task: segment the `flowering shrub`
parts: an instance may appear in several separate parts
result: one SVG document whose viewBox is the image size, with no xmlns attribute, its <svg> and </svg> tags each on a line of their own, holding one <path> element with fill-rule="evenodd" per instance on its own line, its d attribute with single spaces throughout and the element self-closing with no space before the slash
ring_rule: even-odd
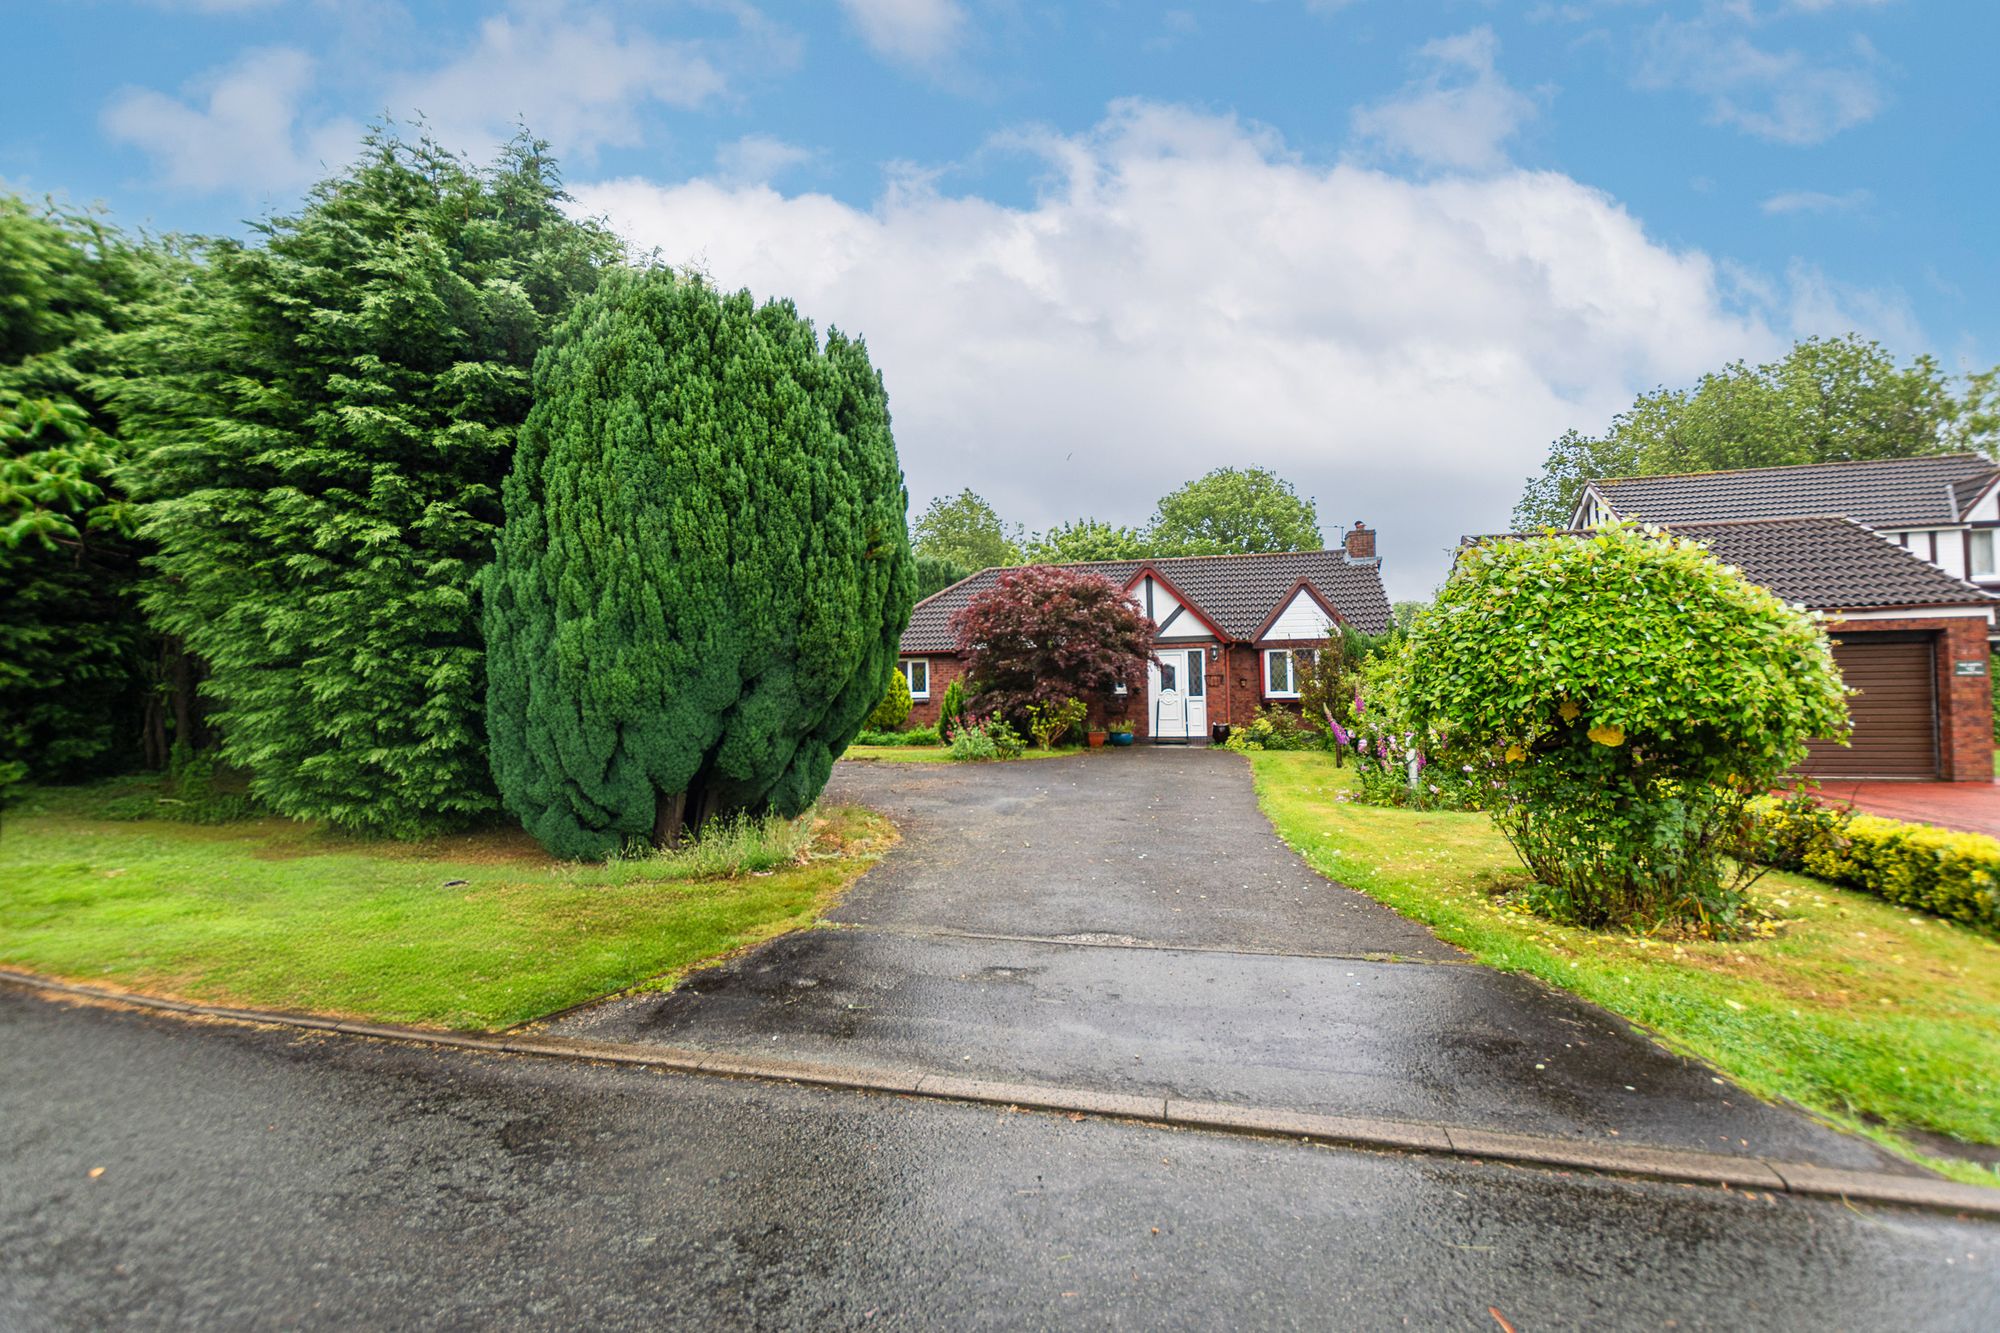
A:
<svg viewBox="0 0 2000 1333">
<path fill-rule="evenodd" d="M 945 686 L 941 701 L 938 731 L 943 740 L 950 741 L 965 722 L 965 693 L 962 680 L 954 679 Z"/>
<path fill-rule="evenodd" d="M 1352 726 L 1330 723 L 1332 741 L 1354 756 L 1360 800 L 1369 804 L 1431 810 L 1479 810 L 1491 804 L 1495 786 L 1487 756 L 1475 750 L 1465 755 L 1450 753 L 1436 739 L 1421 745 L 1402 705 L 1401 677 L 1405 670 L 1406 647 L 1398 646 L 1367 659 L 1352 676 L 1354 692 L 1345 710 Z"/>
<path fill-rule="evenodd" d="M 1753 868 L 1727 858 L 1748 833 L 1745 803 L 1804 757 L 1807 738 L 1841 736 L 1847 729 L 1844 691 L 1818 618 L 1753 585 L 1693 540 L 1625 525 L 1607 525 L 1584 537 L 1558 535 L 1485 542 L 1464 552 L 1432 611 L 1417 621 L 1396 686 L 1409 733 L 1487 767 L 1498 781 L 1495 821 L 1539 882 L 1531 905 L 1555 919 L 1592 927 L 1676 921 L 1717 933 L 1733 930 Z"/>
</svg>

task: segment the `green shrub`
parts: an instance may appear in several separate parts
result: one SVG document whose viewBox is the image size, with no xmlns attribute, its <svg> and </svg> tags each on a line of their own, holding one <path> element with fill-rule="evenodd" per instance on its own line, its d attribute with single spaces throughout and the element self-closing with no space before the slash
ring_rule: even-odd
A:
<svg viewBox="0 0 2000 1333">
<path fill-rule="evenodd" d="M 905 731 L 863 730 L 854 740 L 854 745 L 899 747 L 904 746 L 935 746 L 941 743 L 938 730 L 934 728 L 913 728 Z"/>
<path fill-rule="evenodd" d="M 938 729 L 941 736 L 950 740 L 965 723 L 965 693 L 962 680 L 955 679 L 947 684 L 941 697 Z"/>
<path fill-rule="evenodd" d="M 902 670 L 898 667 L 891 672 L 886 690 L 866 721 L 866 728 L 878 731 L 891 731 L 899 727 L 908 717 L 913 707 L 913 698 Z"/>
<path fill-rule="evenodd" d="M 118 821 L 154 819 L 197 825 L 218 825 L 253 818 L 262 812 L 256 800 L 244 790 L 244 775 L 220 772 L 215 750 L 195 750 L 183 743 L 176 743 L 171 751 L 164 791 L 142 792 L 118 797 L 104 804 L 103 817 Z"/>
<path fill-rule="evenodd" d="M 1027 709 L 1028 728 L 1038 747 L 1046 750 L 1052 748 L 1055 742 L 1083 723 L 1089 709 L 1082 701 L 1072 697 L 1057 702 L 1044 704 L 1030 704 Z"/>
<path fill-rule="evenodd" d="M 1224 747 L 1238 752 L 1316 750 L 1326 748 L 1326 735 L 1313 728 L 1299 715 L 1283 708 L 1261 708 L 1251 723 L 1233 729 Z"/>
<path fill-rule="evenodd" d="M 1591 927 L 1679 922 L 1713 932 L 1732 930 L 1754 869 L 1730 858 L 1747 831 L 1744 804 L 1804 757 L 1808 738 L 1845 734 L 1844 691 L 1818 618 L 1748 582 L 1694 540 L 1609 524 L 1584 537 L 1558 535 L 1484 542 L 1464 553 L 1433 609 L 1419 618 L 1402 655 L 1398 683 L 1412 743 L 1491 773 L 1498 786 L 1495 821 L 1540 883 L 1531 900 L 1538 911 L 1570 924 Z"/>
<path fill-rule="evenodd" d="M 990 719 L 968 718 L 963 726 L 952 736 L 950 758 L 954 760 L 978 761 L 1017 758 L 1026 751 L 1024 739 L 1003 719 L 995 717 Z"/>
<path fill-rule="evenodd" d="M 1763 797 L 1751 803 L 1752 825 L 1751 854 L 1772 864 L 1875 895 L 1900 906 L 1918 909 L 2000 933 L 2000 838 L 1826 808 L 1804 792 L 1783 798 Z"/>
</svg>

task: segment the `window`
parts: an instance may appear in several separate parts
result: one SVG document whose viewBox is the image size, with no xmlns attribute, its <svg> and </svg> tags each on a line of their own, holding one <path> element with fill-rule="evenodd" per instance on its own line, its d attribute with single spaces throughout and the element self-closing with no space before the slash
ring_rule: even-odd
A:
<svg viewBox="0 0 2000 1333">
<path fill-rule="evenodd" d="M 929 682 L 928 659 L 901 659 L 899 666 L 905 677 L 913 700 L 927 700 L 929 695 Z"/>
<path fill-rule="evenodd" d="M 1968 532 L 1968 559 L 1969 575 L 1974 578 L 1992 578 L 1995 574 L 1995 538 L 1993 529 L 1976 529 Z"/>
<path fill-rule="evenodd" d="M 1298 694 L 1292 649 L 1272 649 L 1265 652 L 1265 696 L 1275 698 L 1297 698 Z"/>
</svg>

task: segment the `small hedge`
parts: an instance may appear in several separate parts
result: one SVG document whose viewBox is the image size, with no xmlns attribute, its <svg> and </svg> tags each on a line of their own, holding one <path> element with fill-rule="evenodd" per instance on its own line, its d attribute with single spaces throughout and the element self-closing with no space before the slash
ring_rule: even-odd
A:
<svg viewBox="0 0 2000 1333">
<path fill-rule="evenodd" d="M 1753 855 L 1767 864 L 1804 873 L 1896 903 L 2000 933 L 2000 839 L 1829 808 L 1801 793 L 1785 798 L 1765 797 L 1751 803 Z"/>
<path fill-rule="evenodd" d="M 914 728 L 903 731 L 865 729 L 856 736 L 853 745 L 898 747 L 903 746 L 937 746 L 941 744 L 940 734 L 937 728 Z"/>
</svg>

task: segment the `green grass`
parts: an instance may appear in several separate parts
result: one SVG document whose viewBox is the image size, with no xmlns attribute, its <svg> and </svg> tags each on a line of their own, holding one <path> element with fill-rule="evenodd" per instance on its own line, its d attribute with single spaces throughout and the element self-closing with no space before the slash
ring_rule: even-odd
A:
<svg viewBox="0 0 2000 1333">
<path fill-rule="evenodd" d="M 1930 1157 L 1890 1131 L 1916 1130 L 1974 1145 L 2000 1145 L 2000 944 L 1963 926 L 1800 876 L 1772 873 L 1758 883 L 1754 895 L 1786 923 L 1772 938 L 1748 941 L 1655 940 L 1562 927 L 1494 904 L 1495 894 L 1526 882 L 1512 851 L 1484 814 L 1426 813 L 1371 807 L 1347 800 L 1352 777 L 1323 754 L 1267 752 L 1251 755 L 1260 803 L 1281 836 L 1317 869 L 1412 917 L 1490 966 L 1536 976 L 1641 1024 L 1676 1049 L 1710 1063 L 1762 1097 L 1791 1099 L 1834 1123 L 1866 1133 L 1961 1180 L 2000 1185 L 2000 1173 L 1968 1162 Z"/>
<path fill-rule="evenodd" d="M 849 748 L 841 757 L 849 760 L 895 762 L 952 762 L 948 746 L 865 746 L 857 745 Z M 1072 746 L 1059 746 L 1051 749 L 1027 748 L 1015 760 L 1031 760 L 1063 757 L 1078 753 L 1084 747 Z M 1010 762 L 995 760 L 983 762 Z"/>
<path fill-rule="evenodd" d="M 464 835 L 415 844 L 365 842 L 276 818 L 205 827 L 147 819 L 119 823 L 101 816 L 137 786 L 127 783 L 37 792 L 0 828 L 0 964 L 57 977 L 191 999 L 462 1029 L 502 1028 L 663 976 L 812 921 L 895 840 L 887 820 L 857 807 L 832 808 L 795 827 L 781 820 L 721 827 L 684 852 L 588 866 L 555 862 L 518 831 Z"/>
</svg>

